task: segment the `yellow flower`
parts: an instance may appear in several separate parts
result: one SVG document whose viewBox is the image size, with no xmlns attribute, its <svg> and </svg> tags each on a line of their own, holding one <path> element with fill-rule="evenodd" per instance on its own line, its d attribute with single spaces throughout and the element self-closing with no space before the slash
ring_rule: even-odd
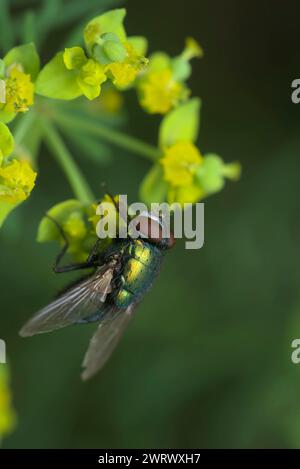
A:
<svg viewBox="0 0 300 469">
<path fill-rule="evenodd" d="M 88 59 L 86 63 L 81 69 L 80 74 L 77 80 L 83 94 L 90 100 L 94 99 L 100 95 L 101 89 L 101 85 L 107 78 L 105 74 L 102 66 L 92 59 Z"/>
<path fill-rule="evenodd" d="M 150 113 L 166 114 L 181 101 L 187 97 L 189 93 L 184 84 L 174 80 L 171 69 L 166 69 L 164 70 L 150 71 L 145 78 L 141 80 L 139 87 L 141 105 Z"/>
<path fill-rule="evenodd" d="M 203 156 L 194 143 L 198 137 L 200 99 L 194 98 L 172 111 L 162 119 L 159 131 L 159 148 L 161 156 L 146 175 L 140 187 L 140 195 L 142 200 L 148 204 L 155 202 L 179 203 L 182 207 L 185 203 L 195 203 L 208 196 L 219 191 L 224 187 L 225 179 L 238 180 L 240 173 L 240 165 L 236 162 L 227 164 L 216 154 L 207 154 Z M 160 63 L 164 62 L 165 57 L 161 54 L 159 58 Z"/>
<path fill-rule="evenodd" d="M 101 85 L 107 78 L 104 67 L 93 59 L 88 59 L 85 54 L 84 50 L 80 47 L 73 47 L 71 48 L 66 48 L 63 55 L 64 62 L 67 69 L 75 71 L 77 75 L 77 82 L 83 94 L 90 100 L 92 100 L 99 96 L 101 91 Z"/>
<path fill-rule="evenodd" d="M 97 43 L 97 41 L 101 34 L 101 28 L 99 24 L 94 22 L 90 22 L 85 28 L 84 32 L 85 40 L 87 44 L 93 44 Z"/>
<path fill-rule="evenodd" d="M 203 158 L 196 146 L 192 143 L 188 141 L 176 142 L 173 146 L 167 148 L 161 161 L 164 172 L 164 179 L 174 187 L 191 185 L 193 182 L 194 175 L 197 169 L 203 163 Z"/>
<path fill-rule="evenodd" d="M 79 240 L 84 239 L 87 233 L 87 229 L 84 221 L 80 212 L 73 212 L 69 217 L 65 223 L 63 225 L 64 232 L 71 238 L 74 240 Z"/>
<path fill-rule="evenodd" d="M 66 67 L 69 70 L 80 69 L 87 61 L 88 60 L 83 49 L 80 47 L 75 46 L 77 47 L 67 48 L 66 48 L 63 55 L 63 59 Z"/>
<path fill-rule="evenodd" d="M 167 198 L 169 203 L 177 202 L 181 204 L 186 203 L 193 203 L 199 200 L 204 195 L 203 192 L 195 180 L 195 174 L 197 170 L 203 163 L 203 158 L 196 146 L 192 142 L 186 141 L 179 141 L 172 146 L 165 149 L 164 155 L 160 161 L 163 169 L 164 180 L 168 183 Z"/>
<path fill-rule="evenodd" d="M 29 107 L 33 104 L 34 100 L 34 86 L 32 82 L 29 74 L 24 73 L 21 66 L 15 65 L 10 68 L 8 73 L 8 77 L 2 81 L 1 88 L 1 101 L 0 101 L 3 105 L 2 110 L 9 113 L 24 112 L 28 111 Z M 4 86 L 3 81 L 5 82 L 5 90 Z"/>
<path fill-rule="evenodd" d="M 83 217 L 83 213 L 78 211 L 73 211 L 69 216 L 66 221 L 62 224 L 62 228 L 67 236 L 69 242 L 69 246 L 68 253 L 72 255 L 77 262 L 83 262 L 87 259 L 88 255 L 88 251 L 87 247 L 85 243 L 88 236 L 88 228 Z"/>
<path fill-rule="evenodd" d="M 15 426 L 16 422 L 16 417 L 14 409 L 13 410 L 11 400 L 11 395 L 9 387 L 9 378 L 7 370 L 7 365 L 0 364 L 0 438 L 11 432 Z"/>
<path fill-rule="evenodd" d="M 191 73 L 191 69 L 190 60 L 195 57 L 201 57 L 203 54 L 201 47 L 193 38 L 187 38 L 185 47 L 183 51 L 179 56 L 172 58 L 162 52 L 156 52 L 150 56 L 149 66 L 145 73 L 141 75 L 137 83 L 137 88 L 139 96 L 139 100 L 142 107 L 149 113 L 154 114 L 154 113 L 163 114 L 167 113 L 189 97 L 190 91 L 185 84 Z"/>
<path fill-rule="evenodd" d="M 19 161 L 15 159 L 0 168 L 0 201 L 15 204 L 26 200 L 30 194 L 35 184 L 37 174 L 32 169 L 28 161 Z"/>
<path fill-rule="evenodd" d="M 194 203 L 202 199 L 206 195 L 202 189 L 196 184 L 193 183 L 186 186 L 177 187 L 169 186 L 167 196 L 168 203 L 172 204 L 174 202 L 178 203 L 182 205 L 186 203 Z"/>
<path fill-rule="evenodd" d="M 106 71 L 111 74 L 113 84 L 119 88 L 125 88 L 132 84 L 136 78 L 139 72 L 141 72 L 148 63 L 148 59 L 142 56 L 137 54 L 133 47 L 129 43 L 125 42 L 124 46 L 126 50 L 126 55 L 125 59 L 121 62 L 114 62 L 106 66 Z"/>
</svg>

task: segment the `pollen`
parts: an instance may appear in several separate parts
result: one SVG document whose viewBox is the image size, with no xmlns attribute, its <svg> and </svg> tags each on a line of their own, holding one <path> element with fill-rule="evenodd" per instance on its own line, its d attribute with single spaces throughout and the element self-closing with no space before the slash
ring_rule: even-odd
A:
<svg viewBox="0 0 300 469">
<path fill-rule="evenodd" d="M 0 200 L 12 203 L 18 203 L 27 199 L 34 187 L 37 174 L 31 167 L 28 161 L 19 161 L 15 159 L 5 166 L 0 167 Z"/>
<path fill-rule="evenodd" d="M 97 42 L 97 40 L 101 34 L 101 30 L 100 26 L 96 23 L 90 23 L 85 29 L 84 36 L 85 34 L 85 39 L 88 44 L 92 44 Z"/>
<path fill-rule="evenodd" d="M 133 83 L 139 73 L 146 67 L 148 63 L 148 59 L 144 57 L 137 54 L 132 46 L 128 43 L 124 43 L 126 50 L 126 57 L 124 61 L 120 62 L 114 62 L 106 66 L 106 71 L 112 75 L 112 81 L 114 85 L 120 88 L 125 88 Z"/>
<path fill-rule="evenodd" d="M 187 94 L 187 89 L 183 84 L 173 79 L 171 70 L 168 69 L 164 70 L 150 71 L 141 82 L 139 87 L 141 95 L 141 104 L 149 113 L 153 113 L 165 114 L 178 104 Z"/>
<path fill-rule="evenodd" d="M 5 82 L 5 103 L 4 110 L 7 112 L 17 113 L 18 112 L 26 112 L 33 103 L 34 101 L 34 86 L 29 75 L 25 73 L 16 66 L 14 66 L 10 71 L 8 77 Z M 2 98 L 3 96 L 3 89 L 2 91 Z"/>
<path fill-rule="evenodd" d="M 167 182 L 176 187 L 192 185 L 193 183 L 194 175 L 197 169 L 203 163 L 203 158 L 196 146 L 192 143 L 187 141 L 188 142 L 179 142 L 165 150 L 165 154 L 161 160 L 164 172 L 164 178 Z"/>
<path fill-rule="evenodd" d="M 103 67 L 94 60 L 92 59 L 88 59 L 88 61 L 82 66 L 81 71 L 81 77 L 83 81 L 87 84 L 91 86 L 97 86 L 102 83 L 106 80 L 106 76 L 103 70 Z"/>
</svg>

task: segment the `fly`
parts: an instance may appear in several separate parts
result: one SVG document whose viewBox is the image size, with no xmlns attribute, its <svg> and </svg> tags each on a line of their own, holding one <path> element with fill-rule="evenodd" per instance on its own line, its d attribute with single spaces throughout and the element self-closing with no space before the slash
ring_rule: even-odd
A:
<svg viewBox="0 0 300 469">
<path fill-rule="evenodd" d="M 174 236 L 163 237 L 163 228 L 161 219 L 148 214 L 140 214 L 137 218 L 140 236 L 134 239 L 129 236 L 125 239 L 116 238 L 107 249 L 101 251 L 101 239 L 97 240 L 86 262 L 77 264 L 61 266 L 60 263 L 68 248 L 68 241 L 60 225 L 53 219 L 63 238 L 65 243 L 62 251 L 58 254 L 54 268 L 55 273 L 60 273 L 89 268 L 93 269 L 91 274 L 69 287 L 54 301 L 42 309 L 25 324 L 20 332 L 21 337 L 26 337 L 55 330 L 74 324 L 83 324 L 93 322 L 100 323 L 93 336 L 83 361 L 82 379 L 87 380 L 102 368 L 115 348 L 132 317 L 139 303 L 150 288 L 155 278 L 158 274 L 166 251 L 174 245 Z"/>
</svg>

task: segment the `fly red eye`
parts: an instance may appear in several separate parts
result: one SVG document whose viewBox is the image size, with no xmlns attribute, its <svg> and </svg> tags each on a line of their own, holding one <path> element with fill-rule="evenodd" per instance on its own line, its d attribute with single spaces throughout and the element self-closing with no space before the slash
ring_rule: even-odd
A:
<svg viewBox="0 0 300 469">
<path fill-rule="evenodd" d="M 136 218 L 138 222 L 137 224 L 137 228 L 143 237 L 148 238 L 148 239 L 153 241 L 157 240 L 159 242 L 162 238 L 162 227 L 158 220 L 156 220 L 147 216 L 140 216 Z"/>
<path fill-rule="evenodd" d="M 163 248 L 171 248 L 175 244 L 175 240 L 173 234 L 165 231 L 160 220 L 146 215 L 140 215 L 135 218 L 136 228 L 139 233 L 140 233 L 141 237 L 148 239 L 152 243 L 158 244 Z"/>
</svg>

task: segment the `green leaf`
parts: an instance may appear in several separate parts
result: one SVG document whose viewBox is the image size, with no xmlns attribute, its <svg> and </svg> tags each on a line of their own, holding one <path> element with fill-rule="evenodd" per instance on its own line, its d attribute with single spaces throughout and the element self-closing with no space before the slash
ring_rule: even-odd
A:
<svg viewBox="0 0 300 469">
<path fill-rule="evenodd" d="M 178 81 L 182 82 L 187 80 L 190 76 L 192 72 L 192 68 L 189 62 L 190 61 L 185 60 L 182 56 L 179 56 L 173 59 L 172 60 L 172 66 L 173 76 L 176 81 Z"/>
<path fill-rule="evenodd" d="M 158 203 L 162 202 L 166 200 L 167 189 L 167 185 L 163 178 L 163 172 L 162 168 L 159 164 L 155 164 L 148 172 L 145 177 L 140 186 L 139 194 L 142 201 L 148 205 L 152 203 Z"/>
<path fill-rule="evenodd" d="M 16 114 L 14 113 L 10 113 L 3 110 L 0 110 L 0 122 L 7 124 L 11 122 L 16 116 Z"/>
<path fill-rule="evenodd" d="M 148 42 L 146 38 L 142 36 L 132 36 L 127 39 L 127 40 L 129 43 L 134 49 L 138 55 L 145 56 L 147 53 L 148 46 Z"/>
<path fill-rule="evenodd" d="M 14 63 L 20 63 L 24 69 L 25 73 L 30 74 L 33 82 L 35 81 L 39 72 L 40 66 L 40 60 L 35 47 L 33 43 L 22 45 L 14 48 L 9 51 L 3 59 L 6 66 L 7 67 Z"/>
<path fill-rule="evenodd" d="M 233 181 L 237 181 L 240 177 L 241 173 L 241 166 L 239 162 L 225 163 L 224 162 L 221 157 L 215 154 L 208 154 L 204 156 L 203 164 L 199 168 L 196 175 L 196 179 L 203 190 L 208 194 L 214 193 L 220 191 L 223 187 L 225 183 L 225 178 Z"/>
<path fill-rule="evenodd" d="M 179 141 L 188 141 L 195 142 L 198 136 L 199 128 L 200 114 L 199 116 L 201 101 L 199 98 L 192 98 L 191 100 L 172 111 L 164 117 L 161 123 L 159 133 L 159 146 L 162 147 L 170 146 Z"/>
<path fill-rule="evenodd" d="M 6 78 L 5 77 L 5 64 L 3 60 L 1 58 L 0 61 L 0 79 Z"/>
<path fill-rule="evenodd" d="M 52 207 L 47 213 L 50 216 L 61 225 L 67 220 L 70 215 L 77 211 L 82 211 L 83 205 L 79 200 L 71 199 L 60 203 Z M 37 241 L 42 243 L 50 241 L 55 240 L 59 241 L 61 239 L 60 234 L 58 228 L 53 221 L 46 217 L 44 217 L 39 224 L 37 236 Z"/>
<path fill-rule="evenodd" d="M 207 154 L 204 158 L 203 164 L 199 168 L 196 175 L 196 178 L 200 186 L 206 194 L 214 193 L 219 191 L 223 188 L 225 183 L 224 179 L 223 170 L 225 166 L 223 160 L 218 155 L 212 154 Z"/>
<path fill-rule="evenodd" d="M 84 37 L 87 50 L 91 53 L 93 46 L 101 35 L 105 33 L 113 33 L 117 35 L 121 41 L 126 41 L 126 35 L 123 22 L 127 11 L 123 8 L 109 11 L 91 20 L 86 26 L 84 30 Z"/>
<path fill-rule="evenodd" d="M 77 82 L 77 77 L 75 71 L 66 69 L 63 59 L 63 52 L 59 52 L 41 71 L 36 82 L 36 93 L 50 98 L 68 100 L 72 100 L 83 94 Z"/>
<path fill-rule="evenodd" d="M 162 52 L 155 52 L 150 56 L 149 61 L 148 70 L 155 71 L 159 71 L 167 69 L 171 67 L 171 60 L 169 56 L 166 53 Z"/>
<path fill-rule="evenodd" d="M 5 220 L 12 210 L 18 206 L 19 204 L 20 203 L 15 204 L 7 203 L 9 202 L 0 201 L 0 226 L 1 228 Z"/>
<path fill-rule="evenodd" d="M 13 136 L 8 128 L 4 123 L 0 122 L 0 165 L 1 163 L 2 157 L 3 157 L 7 156 L 11 154 L 13 150 L 14 144 Z"/>
</svg>

